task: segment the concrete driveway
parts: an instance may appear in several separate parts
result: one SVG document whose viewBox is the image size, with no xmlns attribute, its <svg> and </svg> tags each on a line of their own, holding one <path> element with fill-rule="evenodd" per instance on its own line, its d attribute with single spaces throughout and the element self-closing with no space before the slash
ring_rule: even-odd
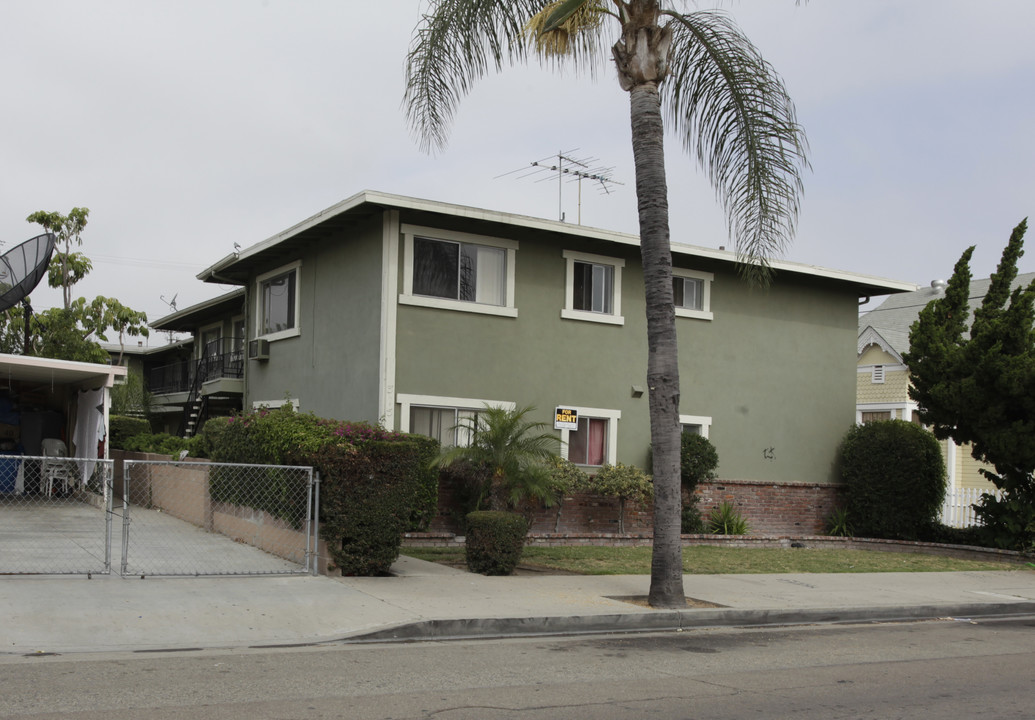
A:
<svg viewBox="0 0 1035 720">
<path fill-rule="evenodd" d="M 228 575 L 300 573 L 302 566 L 216 533 L 209 532 L 158 510 L 130 505 L 127 531 L 120 500 L 116 502 L 111 518 L 110 545 L 106 510 L 71 498 L 43 499 L 31 496 L 6 497 L 0 503 L 0 574 L 90 574 L 106 572 L 106 557 L 113 573 L 129 575 Z M 125 569 L 123 573 L 124 529 L 128 534 Z"/>
</svg>

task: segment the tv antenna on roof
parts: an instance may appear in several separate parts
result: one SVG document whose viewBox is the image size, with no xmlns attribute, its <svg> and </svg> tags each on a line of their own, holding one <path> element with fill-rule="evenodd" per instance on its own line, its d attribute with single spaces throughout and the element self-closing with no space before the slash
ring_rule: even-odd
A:
<svg viewBox="0 0 1035 720">
<path fill-rule="evenodd" d="M 563 222 L 565 218 L 562 205 L 563 183 L 565 179 L 578 184 L 577 224 L 581 224 L 581 210 L 582 180 L 589 180 L 599 184 L 598 190 L 609 195 L 611 191 L 610 186 L 624 184 L 612 179 L 611 174 L 614 168 L 600 166 L 598 158 L 588 157 L 573 157 L 578 148 L 566 151 L 560 151 L 556 154 L 531 162 L 529 167 L 505 173 L 494 179 L 517 173 L 523 173 L 518 179 L 536 176 L 535 183 L 550 180 L 556 177 L 558 184 L 558 219 Z"/>
<path fill-rule="evenodd" d="M 169 306 L 172 311 L 175 312 L 177 311 L 176 301 L 179 293 L 175 293 L 171 300 L 165 300 L 164 296 L 160 296 L 160 300 Z"/>
</svg>

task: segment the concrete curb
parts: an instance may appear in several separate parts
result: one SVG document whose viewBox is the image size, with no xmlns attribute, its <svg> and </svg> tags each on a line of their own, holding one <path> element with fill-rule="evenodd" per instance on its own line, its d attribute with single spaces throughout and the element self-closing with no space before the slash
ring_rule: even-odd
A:
<svg viewBox="0 0 1035 720">
<path fill-rule="evenodd" d="M 587 634 L 679 631 L 696 628 L 785 626 L 789 625 L 908 621 L 954 618 L 1000 617 L 1035 614 L 1035 602 L 1014 602 L 1010 603 L 974 603 L 943 605 L 759 610 L 755 609 L 696 609 L 580 616 L 424 620 L 345 637 L 336 641 L 347 644 L 403 642 Z"/>
</svg>

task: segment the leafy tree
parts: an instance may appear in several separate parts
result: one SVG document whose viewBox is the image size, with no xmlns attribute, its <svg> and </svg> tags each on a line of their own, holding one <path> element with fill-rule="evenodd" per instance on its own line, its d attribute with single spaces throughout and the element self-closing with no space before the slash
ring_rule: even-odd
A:
<svg viewBox="0 0 1035 720">
<path fill-rule="evenodd" d="M 23 314 L 7 311 L 0 319 L 0 347 L 7 352 L 21 351 L 40 356 L 88 362 L 105 362 L 109 356 L 96 341 L 109 341 L 106 334 L 110 329 L 116 333 L 120 347 L 119 363 L 123 357 L 125 336 L 149 336 L 146 313 L 131 309 L 114 298 L 99 296 L 88 302 L 84 297 L 72 298 L 73 287 L 92 270 L 92 263 L 85 255 L 72 249 L 82 245 L 82 235 L 88 220 L 90 209 L 75 207 L 66 216 L 56 212 L 38 211 L 28 216 L 26 221 L 37 224 L 56 235 L 59 249 L 55 251 L 48 269 L 48 285 L 62 290 L 63 307 L 51 309 L 30 316 L 27 342 L 23 340 L 19 349 L 18 338 L 25 338 L 25 322 Z"/>
<path fill-rule="evenodd" d="M 535 409 L 530 407 L 511 409 L 492 405 L 472 418 L 462 418 L 458 425 L 471 440 L 470 445 L 450 448 L 437 459 L 436 465 L 447 466 L 461 461 L 487 469 L 472 505 L 477 510 L 487 503 L 490 510 L 499 511 L 513 508 L 524 500 L 535 499 L 551 505 L 556 498 L 556 489 L 552 477 L 553 462 L 559 442 L 556 436 L 547 431 L 548 423 L 529 421 L 526 417 Z"/>
<path fill-rule="evenodd" d="M 558 66 L 569 60 L 576 71 L 614 60 L 621 88 L 629 93 L 648 333 L 648 383 L 655 486 L 655 517 L 650 604 L 657 607 L 685 606 L 680 536 L 679 423 L 679 380 L 673 300 L 662 106 L 687 151 L 696 155 L 716 189 L 746 276 L 766 282 L 769 276 L 765 258 L 785 245 L 794 232 L 801 188 L 800 169 L 806 164 L 804 135 L 782 81 L 726 14 L 714 11 L 676 12 L 657 0 L 433 0 L 415 33 L 409 54 L 405 102 L 408 118 L 424 149 L 444 148 L 450 123 L 462 96 L 489 68 L 526 60 L 531 53 Z M 608 53 L 606 39 L 611 31 L 616 40 Z"/>
<path fill-rule="evenodd" d="M 625 533 L 624 517 L 626 504 L 630 502 L 640 505 L 647 502 L 653 497 L 653 488 L 651 477 L 635 466 L 629 466 L 619 463 L 615 465 L 605 465 L 597 474 L 590 477 L 584 487 L 589 491 L 607 497 L 617 498 L 619 502 L 619 533 Z"/>
<path fill-rule="evenodd" d="M 29 222 L 39 224 L 47 231 L 55 234 L 59 248 L 53 255 L 51 265 L 48 269 L 48 284 L 54 288 L 61 288 L 63 293 L 64 308 L 69 310 L 71 303 L 71 288 L 92 270 L 92 263 L 81 253 L 71 251 L 73 242 L 77 247 L 82 245 L 81 235 L 88 221 L 89 208 L 74 207 L 66 216 L 57 212 L 39 211 L 32 213 L 25 219 Z"/>
<path fill-rule="evenodd" d="M 968 338 L 966 334 L 971 273 L 969 263 L 974 247 L 967 248 L 957 263 L 944 296 L 926 305 L 910 330 L 910 350 L 904 357 L 911 374 L 910 396 L 919 404 L 920 420 L 931 426 L 936 437 L 971 444 L 973 457 L 994 467 L 994 471 L 981 470 L 1004 494 L 1001 501 L 986 493 L 976 511 L 984 524 L 985 541 L 1004 548 L 1029 549 L 1035 546 L 1035 303 L 1035 283 L 1010 290 L 1017 276 L 1017 262 L 1023 253 L 1023 238 L 1028 224 L 1024 220 L 1013 231 L 981 305 L 976 309 Z"/>
<path fill-rule="evenodd" d="M 132 371 L 127 373 L 125 382 L 116 384 L 110 390 L 111 404 L 110 413 L 114 415 L 146 418 L 150 416 L 153 402 L 151 393 L 147 390 L 143 377 L 139 372 Z"/>
</svg>

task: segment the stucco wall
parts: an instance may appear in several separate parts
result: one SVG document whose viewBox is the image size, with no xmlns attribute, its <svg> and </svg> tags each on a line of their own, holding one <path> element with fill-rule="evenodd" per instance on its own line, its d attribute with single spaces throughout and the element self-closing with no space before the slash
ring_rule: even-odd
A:
<svg viewBox="0 0 1035 720">
<path fill-rule="evenodd" d="M 557 404 L 620 410 L 617 460 L 646 467 L 650 440 L 647 395 L 633 397 L 632 386 L 646 387 L 646 325 L 638 249 L 515 233 L 507 237 L 520 241 L 516 271 L 516 319 L 404 305 L 398 308 L 397 357 L 397 391 L 401 393 L 494 400 L 538 407 L 537 419 L 548 421 Z M 857 298 L 823 283 L 777 278 L 770 289 L 751 288 L 731 270 L 698 263 L 692 269 L 716 273 L 711 292 L 713 321 L 678 318 L 683 414 L 712 417 L 710 436 L 719 450 L 722 477 L 790 482 L 832 482 L 836 445 L 854 421 Z M 565 294 L 564 249 L 620 258 L 626 262 L 622 274 L 622 327 L 561 318 Z M 676 262 L 690 268 L 683 257 Z"/>
<path fill-rule="evenodd" d="M 300 256 L 302 262 L 299 283 L 299 336 L 270 342 L 270 359 L 265 362 L 249 361 L 246 409 L 256 402 L 276 402 L 297 398 L 302 411 L 330 418 L 377 421 L 377 402 L 380 319 L 381 219 L 377 217 L 361 227 L 329 237 L 323 242 L 310 244 Z M 250 317 L 250 337 L 254 337 L 254 317 Z M 255 295 L 254 282 L 250 292 Z"/>
</svg>

